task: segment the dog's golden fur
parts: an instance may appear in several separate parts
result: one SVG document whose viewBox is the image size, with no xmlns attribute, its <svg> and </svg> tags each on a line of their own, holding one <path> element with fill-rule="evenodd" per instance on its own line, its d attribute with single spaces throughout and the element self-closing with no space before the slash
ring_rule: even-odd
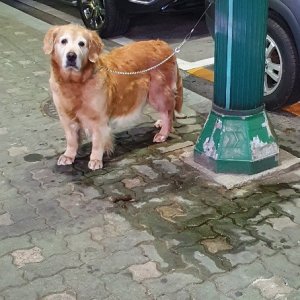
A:
<svg viewBox="0 0 300 300">
<path fill-rule="evenodd" d="M 72 164 L 75 158 L 78 147 L 78 132 L 81 127 L 92 136 L 92 150 L 89 164 L 89 168 L 94 170 L 102 167 L 103 152 L 112 150 L 112 143 L 109 123 L 112 121 L 129 120 L 142 111 L 144 104 L 148 103 L 161 114 L 160 131 L 154 136 L 154 142 L 162 142 L 166 140 L 172 128 L 174 110 L 180 112 L 182 105 L 182 84 L 174 55 L 168 61 L 155 69 L 145 73 L 136 75 L 120 75 L 109 72 L 108 69 L 131 72 L 146 69 L 159 63 L 172 53 L 172 49 L 163 41 L 147 41 L 137 42 L 114 50 L 107 54 L 102 54 L 103 44 L 99 36 L 95 33 L 77 25 L 65 25 L 52 27 L 46 34 L 44 40 L 44 52 L 51 55 L 51 70 L 50 85 L 57 110 L 62 124 L 64 128 L 67 142 L 67 149 L 57 162 L 61 165 Z"/>
</svg>

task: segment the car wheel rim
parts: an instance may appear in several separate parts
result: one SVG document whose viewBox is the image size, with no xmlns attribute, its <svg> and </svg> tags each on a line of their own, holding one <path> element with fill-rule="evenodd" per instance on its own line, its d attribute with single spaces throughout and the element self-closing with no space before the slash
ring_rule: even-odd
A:
<svg viewBox="0 0 300 300">
<path fill-rule="evenodd" d="M 279 84 L 280 84 L 282 76 L 282 58 L 281 53 L 277 45 L 273 39 L 268 35 L 267 37 L 266 44 L 265 70 L 264 81 L 264 95 L 266 96 L 271 94 L 277 89 Z"/>
<path fill-rule="evenodd" d="M 82 3 L 82 8 L 83 17 L 84 17 L 89 28 L 96 30 L 100 30 L 103 25 L 105 20 L 105 0 L 83 0 Z"/>
</svg>

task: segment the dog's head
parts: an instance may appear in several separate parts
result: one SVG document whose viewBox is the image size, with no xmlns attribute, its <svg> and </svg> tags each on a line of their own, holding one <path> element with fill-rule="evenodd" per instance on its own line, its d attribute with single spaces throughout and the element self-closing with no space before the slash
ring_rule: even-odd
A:
<svg viewBox="0 0 300 300">
<path fill-rule="evenodd" d="M 44 38 L 44 45 L 43 49 L 46 54 L 51 55 L 53 60 L 59 65 L 60 69 L 66 72 L 79 72 L 89 63 L 95 63 L 98 59 L 103 47 L 103 44 L 100 38 L 96 32 L 88 30 L 78 25 L 68 24 L 70 25 L 56 26 L 49 29 Z"/>
</svg>

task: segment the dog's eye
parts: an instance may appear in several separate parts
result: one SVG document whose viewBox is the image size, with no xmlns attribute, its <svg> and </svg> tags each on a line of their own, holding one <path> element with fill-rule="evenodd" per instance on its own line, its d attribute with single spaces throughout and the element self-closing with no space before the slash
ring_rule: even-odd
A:
<svg viewBox="0 0 300 300">
<path fill-rule="evenodd" d="M 67 39 L 63 39 L 62 38 L 61 43 L 65 45 L 65 43 L 66 45 L 68 41 L 67 40 Z"/>
<path fill-rule="evenodd" d="M 82 41 L 81 41 L 77 44 L 81 47 L 84 47 L 85 45 L 86 44 Z"/>
</svg>

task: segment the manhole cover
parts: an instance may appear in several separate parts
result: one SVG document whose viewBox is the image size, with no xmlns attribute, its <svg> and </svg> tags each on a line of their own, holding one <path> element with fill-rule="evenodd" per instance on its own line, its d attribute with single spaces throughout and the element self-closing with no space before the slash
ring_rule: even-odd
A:
<svg viewBox="0 0 300 300">
<path fill-rule="evenodd" d="M 43 114 L 55 119 L 59 119 L 58 114 L 57 112 L 54 104 L 52 98 L 47 98 L 42 104 L 41 109 L 43 113 Z"/>
</svg>

